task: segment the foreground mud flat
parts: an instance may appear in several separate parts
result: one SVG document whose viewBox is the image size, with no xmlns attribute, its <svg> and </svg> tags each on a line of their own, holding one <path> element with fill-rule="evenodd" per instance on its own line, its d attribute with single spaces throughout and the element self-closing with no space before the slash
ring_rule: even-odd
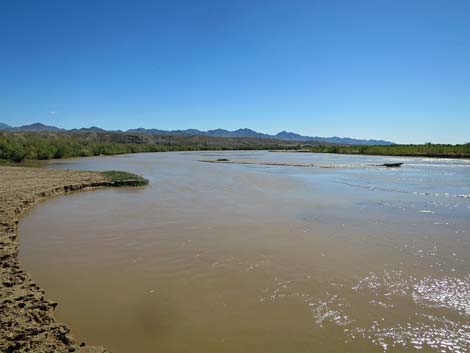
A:
<svg viewBox="0 0 470 353">
<path fill-rule="evenodd" d="M 76 342 L 70 334 L 70 329 L 65 325 L 56 321 L 53 314 L 57 303 L 51 301 L 46 298 L 43 291 L 19 265 L 18 259 L 17 226 L 19 217 L 22 212 L 32 207 L 36 202 L 58 194 L 95 187 L 114 186 L 112 182 L 101 173 L 63 170 L 49 170 L 34 168 L 0 167 L 0 323 L 0 352 L 77 352 L 88 353 L 105 352 L 104 348 L 87 346 L 83 343 Z"/>
</svg>

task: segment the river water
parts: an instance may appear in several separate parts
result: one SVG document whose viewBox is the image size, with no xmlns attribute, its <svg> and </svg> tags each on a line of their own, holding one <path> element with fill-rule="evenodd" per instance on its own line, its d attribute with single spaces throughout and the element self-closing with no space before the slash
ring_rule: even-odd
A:
<svg viewBox="0 0 470 353">
<path fill-rule="evenodd" d="M 332 155 L 327 154 L 251 152 L 199 152 L 142 154 L 66 160 L 47 164 L 46 167 L 94 170 L 126 170 L 143 175 L 150 180 L 151 187 L 106 189 L 61 196 L 37 206 L 20 221 L 20 262 L 45 291 L 48 297 L 59 302 L 55 317 L 69 325 L 77 338 L 91 344 L 102 344 L 115 353 L 178 352 L 248 352 L 252 353 L 321 352 L 468 352 L 470 348 L 470 160 L 460 160 Z M 401 168 L 376 167 L 385 162 L 405 162 Z M 219 158 L 242 163 L 205 163 Z"/>
</svg>

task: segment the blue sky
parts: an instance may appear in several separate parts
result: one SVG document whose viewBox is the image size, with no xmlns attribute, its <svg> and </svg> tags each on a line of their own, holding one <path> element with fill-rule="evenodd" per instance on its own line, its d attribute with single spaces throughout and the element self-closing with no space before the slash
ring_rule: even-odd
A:
<svg viewBox="0 0 470 353">
<path fill-rule="evenodd" d="M 286 130 L 308 135 L 386 139 L 406 143 L 436 142 L 461 143 L 470 142 L 470 0 L 377 0 L 311 1 L 284 0 L 114 1 L 24 1 L 0 0 L 0 122 L 15 125 L 41 122 L 67 128 L 96 125 L 107 129 L 125 129 L 137 127 L 168 129 L 198 128 L 203 129 L 246 127 L 269 133 Z"/>
</svg>

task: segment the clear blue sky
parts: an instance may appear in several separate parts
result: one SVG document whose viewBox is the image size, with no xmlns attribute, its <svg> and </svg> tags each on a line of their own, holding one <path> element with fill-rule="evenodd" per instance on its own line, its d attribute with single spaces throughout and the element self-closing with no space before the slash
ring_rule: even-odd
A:
<svg viewBox="0 0 470 353">
<path fill-rule="evenodd" d="M 470 0 L 363 0 L 325 1 L 270 0 L 126 1 L 42 0 L 30 1 L 0 0 L 0 122 L 17 126 L 38 121 L 67 128 L 95 125 L 110 129 L 141 127 L 168 129 L 198 128 L 202 129 L 246 127 L 269 133 L 286 130 L 308 135 L 387 139 L 398 142 L 426 142 L 461 143 L 470 141 Z"/>
</svg>

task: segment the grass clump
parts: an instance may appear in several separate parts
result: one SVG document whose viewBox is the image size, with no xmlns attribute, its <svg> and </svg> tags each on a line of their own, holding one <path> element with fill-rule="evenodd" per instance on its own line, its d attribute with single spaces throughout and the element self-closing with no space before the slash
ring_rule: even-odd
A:
<svg viewBox="0 0 470 353">
<path fill-rule="evenodd" d="M 141 186 L 148 185 L 149 181 L 141 176 L 132 173 L 121 171 L 109 170 L 111 171 L 105 171 L 101 173 L 110 180 L 114 185 L 119 186 Z"/>
</svg>

